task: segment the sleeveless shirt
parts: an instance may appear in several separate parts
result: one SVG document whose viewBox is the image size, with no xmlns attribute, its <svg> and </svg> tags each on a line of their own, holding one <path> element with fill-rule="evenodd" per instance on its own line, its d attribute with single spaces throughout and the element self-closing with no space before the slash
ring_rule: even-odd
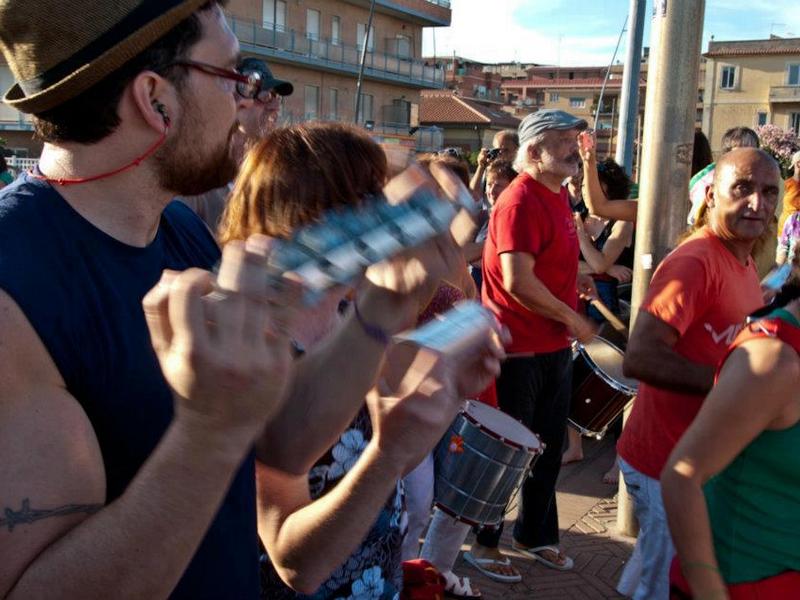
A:
<svg viewBox="0 0 800 600">
<path fill-rule="evenodd" d="M 758 581 L 788 571 L 800 571 L 800 547 L 797 543 L 797 537 L 800 532 L 800 456 L 797 451 L 800 446 L 800 423 L 785 429 L 763 431 L 720 473 L 705 485 L 704 491 L 714 538 L 715 551 L 724 580 L 730 584 Z M 780 310 L 774 312 L 767 318 L 757 321 L 741 332 L 730 348 L 730 352 L 748 340 L 760 337 L 776 337 L 790 346 L 800 354 L 800 326 L 790 313 Z"/>
<path fill-rule="evenodd" d="M 190 267 L 209 269 L 220 259 L 220 251 L 205 225 L 183 203 L 173 201 L 164 211 L 154 240 L 144 248 L 129 246 L 104 233 L 81 216 L 47 183 L 25 174 L 0 192 L 0 287 L 17 303 L 50 354 L 71 395 L 78 401 L 91 422 L 102 453 L 107 483 L 106 504 L 120 496 L 159 441 L 173 418 L 173 400 L 152 347 L 141 303 L 145 294 L 157 283 L 164 269 L 183 270 Z M 253 452 L 243 463 L 205 537 L 172 595 L 176 598 L 257 598 L 259 589 Z"/>
</svg>

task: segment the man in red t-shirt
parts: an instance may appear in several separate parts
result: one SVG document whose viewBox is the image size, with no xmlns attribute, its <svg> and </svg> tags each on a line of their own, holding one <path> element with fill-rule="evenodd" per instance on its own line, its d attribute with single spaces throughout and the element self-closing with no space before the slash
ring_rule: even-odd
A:
<svg viewBox="0 0 800 600">
<path fill-rule="evenodd" d="M 539 458 L 531 476 L 524 481 L 513 537 L 514 548 L 554 568 L 564 570 L 571 568 L 573 561 L 560 552 L 555 487 L 561 464 L 561 454 L 571 393 L 572 359 L 571 336 L 587 342 L 594 334 L 593 325 L 576 311 L 579 247 L 567 192 L 561 183 L 577 173 L 581 165 L 577 142 L 578 133 L 587 127 L 587 122 L 562 111 L 549 109 L 533 113 L 523 120 L 519 129 L 520 146 L 515 163 L 519 175 L 500 196 L 492 212 L 483 254 L 483 300 L 509 329 L 513 339 L 496 385 L 499 407 L 538 434 L 547 448 Z M 493 579 L 508 582 L 519 581 L 521 577 L 497 548 L 501 530 L 483 530 L 465 559 Z M 590 278 L 581 278 L 581 292 L 593 294 L 594 288 Z"/>
<path fill-rule="evenodd" d="M 618 444 L 622 472 L 629 491 L 633 497 L 640 530 L 635 553 L 640 560 L 630 561 L 620 585 L 637 599 L 668 598 L 668 571 L 674 551 L 666 522 L 658 478 L 671 451 L 695 417 L 706 394 L 712 386 L 715 368 L 744 324 L 745 317 L 763 303 L 759 283 L 751 253 L 755 242 L 767 227 L 777 204 L 780 172 L 774 160 L 762 151 L 752 148 L 738 148 L 724 155 L 716 165 L 713 187 L 708 188 L 706 198 L 709 223 L 692 235 L 664 260 L 655 273 L 628 343 L 624 366 L 625 375 L 641 381 L 632 412 Z M 642 571 L 638 577 L 631 572 L 639 567 Z"/>
</svg>

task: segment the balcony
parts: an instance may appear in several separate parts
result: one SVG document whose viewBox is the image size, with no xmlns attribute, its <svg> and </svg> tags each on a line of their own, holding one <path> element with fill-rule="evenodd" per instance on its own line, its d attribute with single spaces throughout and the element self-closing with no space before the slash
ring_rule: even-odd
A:
<svg viewBox="0 0 800 600">
<path fill-rule="evenodd" d="M 304 31 L 292 30 L 267 29 L 257 22 L 228 15 L 229 24 L 239 40 L 243 51 L 263 56 L 270 61 L 293 64 L 333 73 L 357 76 L 361 57 L 361 48 L 340 43 L 327 39 L 311 39 Z M 444 74 L 443 69 L 427 65 L 421 61 L 372 50 L 366 53 L 364 77 L 368 79 L 420 88 L 443 88 Z"/>
<path fill-rule="evenodd" d="M 450 0 L 375 0 L 375 11 L 425 27 L 447 26 L 451 25 L 451 17 Z M 368 9 L 370 8 L 371 0 L 344 0 L 350 3 Z"/>
<path fill-rule="evenodd" d="M 770 86 L 769 99 L 770 103 L 800 103 L 800 86 Z"/>
<path fill-rule="evenodd" d="M 33 131 L 33 125 L 29 118 L 18 112 L 19 116 L 16 120 L 4 119 L 0 120 L 0 131 Z"/>
</svg>

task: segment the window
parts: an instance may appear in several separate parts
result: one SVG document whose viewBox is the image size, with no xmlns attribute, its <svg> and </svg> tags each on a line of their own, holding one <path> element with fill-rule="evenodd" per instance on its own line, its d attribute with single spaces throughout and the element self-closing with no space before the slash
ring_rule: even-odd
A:
<svg viewBox="0 0 800 600">
<path fill-rule="evenodd" d="M 396 55 L 401 58 L 411 58 L 412 55 L 411 50 L 411 38 L 408 36 L 400 34 L 396 34 Z"/>
<path fill-rule="evenodd" d="M 319 87 L 315 86 L 305 85 L 305 120 L 314 120 L 318 118 L 319 108 Z"/>
<path fill-rule="evenodd" d="M 306 14 L 306 38 L 311 40 L 318 41 L 320 37 L 320 12 L 317 10 L 307 9 Z"/>
<path fill-rule="evenodd" d="M 790 114 L 790 128 L 794 131 L 796 135 L 800 135 L 800 113 L 795 112 Z"/>
<path fill-rule="evenodd" d="M 331 26 L 331 43 L 334 45 L 339 45 L 341 42 L 341 19 L 337 16 L 333 16 Z"/>
<path fill-rule="evenodd" d="M 549 101 L 552 102 L 558 102 L 559 100 L 559 93 L 557 92 L 551 92 L 549 95 Z"/>
<path fill-rule="evenodd" d="M 263 0 L 263 27 L 266 29 L 274 29 L 280 31 L 286 31 L 286 0 Z"/>
<path fill-rule="evenodd" d="M 569 97 L 569 106 L 572 108 L 585 108 L 586 103 L 586 99 L 583 97 Z"/>
<path fill-rule="evenodd" d="M 357 44 L 359 49 L 364 48 L 364 44 L 366 29 L 366 24 L 358 23 L 357 28 Z M 367 37 L 366 46 L 368 51 L 374 51 L 374 41 L 375 39 L 374 26 L 370 27 L 369 36 Z"/>
<path fill-rule="evenodd" d="M 734 89 L 736 84 L 735 77 L 736 71 L 736 67 L 732 66 L 723 66 L 721 72 L 721 76 L 720 89 Z"/>
<path fill-rule="evenodd" d="M 361 94 L 361 101 L 358 118 L 357 119 L 358 123 L 364 124 L 367 121 L 373 121 L 373 107 L 374 99 L 373 95 L 367 94 Z"/>
<path fill-rule="evenodd" d="M 767 112 L 763 111 L 758 111 L 757 114 L 756 125 L 760 127 L 766 125 L 768 121 L 768 116 Z"/>
<path fill-rule="evenodd" d="M 800 86 L 800 64 L 789 64 L 787 70 L 787 85 L 794 86 Z"/>
<path fill-rule="evenodd" d="M 331 120 L 338 120 L 338 89 L 332 88 L 329 91 L 329 97 L 328 118 Z"/>
</svg>

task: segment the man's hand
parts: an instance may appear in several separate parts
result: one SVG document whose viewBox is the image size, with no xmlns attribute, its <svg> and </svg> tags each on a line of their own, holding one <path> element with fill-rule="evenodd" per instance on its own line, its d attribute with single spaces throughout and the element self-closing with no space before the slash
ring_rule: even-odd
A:
<svg viewBox="0 0 800 600">
<path fill-rule="evenodd" d="M 166 272 L 157 286 L 145 296 L 143 304 L 154 347 L 166 379 L 176 394 L 176 418 L 210 432 L 233 434 L 228 436 L 237 447 L 241 444 L 249 445 L 268 419 L 281 406 L 290 376 L 291 360 L 290 345 L 286 331 L 295 307 L 300 304 L 300 287 L 288 281 L 279 289 L 269 288 L 265 265 L 269 246 L 265 236 L 255 236 L 246 243 L 232 242 L 225 247 L 215 289 L 212 274 L 194 268 L 179 274 Z"/>
<path fill-rule="evenodd" d="M 488 148 L 481 148 L 478 155 L 477 159 L 477 163 L 480 167 L 486 168 L 490 162 L 488 154 Z"/>
<path fill-rule="evenodd" d="M 593 339 L 597 331 L 596 325 L 588 318 L 578 313 L 574 312 L 567 325 L 570 335 L 575 338 L 579 342 L 583 344 L 587 343 Z"/>
<path fill-rule="evenodd" d="M 577 278 L 577 289 L 579 296 L 586 300 L 591 300 L 597 298 L 598 296 L 595 284 L 593 279 L 590 275 L 584 274 L 579 274 Z"/>
<path fill-rule="evenodd" d="M 606 274 L 616 279 L 619 283 L 624 283 L 628 282 L 632 280 L 632 270 L 624 265 L 614 264 L 606 270 Z"/>
</svg>

